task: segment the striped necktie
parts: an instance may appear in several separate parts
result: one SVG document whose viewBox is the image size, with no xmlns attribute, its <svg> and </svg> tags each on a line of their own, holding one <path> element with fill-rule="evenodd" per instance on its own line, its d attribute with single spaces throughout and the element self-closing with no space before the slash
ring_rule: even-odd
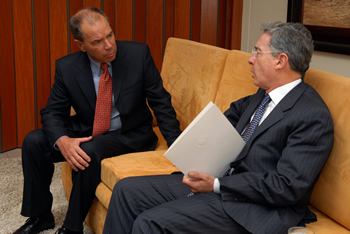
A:
<svg viewBox="0 0 350 234">
<path fill-rule="evenodd" d="M 245 142 L 248 142 L 250 138 L 254 132 L 260 121 L 265 111 L 265 109 L 268 104 L 271 100 L 270 96 L 267 93 L 259 106 L 252 120 L 249 125 L 244 132 L 243 131 L 242 137 Z"/>
</svg>

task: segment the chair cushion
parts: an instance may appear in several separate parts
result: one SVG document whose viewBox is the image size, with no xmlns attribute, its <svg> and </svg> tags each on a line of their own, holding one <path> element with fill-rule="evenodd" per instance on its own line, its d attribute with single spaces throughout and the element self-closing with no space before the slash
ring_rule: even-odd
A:
<svg viewBox="0 0 350 234">
<path fill-rule="evenodd" d="M 217 105 L 222 112 L 226 111 L 231 103 L 243 97 L 253 94 L 257 91 L 258 87 L 254 85 L 254 80 L 250 71 L 251 65 L 248 64 L 248 60 L 252 54 L 245 52 L 238 51 L 233 49 L 228 55 L 226 61 L 222 77 L 214 103 Z"/>
<path fill-rule="evenodd" d="M 156 151 L 149 151 L 136 153 L 132 153 L 105 159 L 102 161 L 101 168 L 101 180 L 109 189 L 113 190 L 115 184 L 121 179 L 126 177 L 137 176 L 151 175 L 170 174 L 175 171 L 180 171 L 164 156 L 165 150 L 158 150 Z"/>
<path fill-rule="evenodd" d="M 350 87 L 350 79 L 345 77 L 323 71 L 310 69 L 306 74 L 305 78 L 305 82 L 313 86 L 323 99 L 327 105 L 333 118 L 335 135 L 332 152 L 322 171 L 319 179 L 310 198 L 310 204 L 334 220 L 335 220 L 350 230 L 350 156 L 350 127 L 350 97 L 349 93 Z"/>
<path fill-rule="evenodd" d="M 319 221 L 308 224 L 306 224 L 306 226 L 318 234 L 349 234 L 350 232 L 350 231 L 341 225 L 324 214 L 315 208 L 311 206 L 309 206 L 310 210 L 314 213 L 316 214 L 318 220 Z"/>
</svg>

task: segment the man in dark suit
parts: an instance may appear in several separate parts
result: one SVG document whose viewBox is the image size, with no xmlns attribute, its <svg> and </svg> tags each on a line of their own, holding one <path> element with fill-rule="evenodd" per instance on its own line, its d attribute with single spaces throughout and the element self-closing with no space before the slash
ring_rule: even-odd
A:
<svg viewBox="0 0 350 234">
<path fill-rule="evenodd" d="M 254 48 L 249 62 L 254 80 L 254 84 L 260 88 L 256 94 L 245 97 L 231 104 L 229 108 L 224 114 L 246 141 L 245 147 L 224 176 L 216 179 L 212 175 L 190 171 L 189 176 L 192 180 L 181 174 L 127 178 L 120 181 L 115 186 L 108 210 L 103 233 L 229 233 L 286 233 L 289 227 L 316 220 L 316 216 L 307 207 L 312 190 L 332 149 L 334 132 L 332 118 L 326 105 L 314 89 L 302 80 L 311 59 L 313 48 L 311 33 L 301 24 L 275 22 L 262 24 L 262 28 L 264 32 Z M 191 192 L 193 196 L 185 196 Z"/>
<path fill-rule="evenodd" d="M 22 154 L 24 178 L 24 192 L 21 215 L 30 217 L 24 225 L 14 233 L 36 233 L 55 226 L 53 216 L 51 212 L 52 196 L 49 189 L 54 169 L 54 162 L 67 161 L 73 170 L 73 186 L 65 221 L 58 233 L 82 233 L 84 220 L 95 196 L 95 190 L 100 181 L 100 163 L 102 159 L 131 152 L 154 150 L 158 139 L 152 129 L 152 116 L 148 104 L 154 112 L 159 126 L 169 146 L 180 135 L 179 123 L 176 119 L 176 115 L 171 103 L 171 96 L 164 88 L 160 75 L 154 63 L 147 45 L 134 42 L 115 41 L 115 37 L 105 14 L 97 8 L 88 8 L 80 11 L 71 19 L 70 24 L 75 41 L 81 51 L 61 58 L 56 63 L 55 81 L 46 107 L 41 110 L 43 128 L 35 130 L 27 135 L 23 143 Z M 72 106 L 77 114 L 71 117 L 70 112 Z M 98 99 L 108 93 L 104 100 Z"/>
</svg>

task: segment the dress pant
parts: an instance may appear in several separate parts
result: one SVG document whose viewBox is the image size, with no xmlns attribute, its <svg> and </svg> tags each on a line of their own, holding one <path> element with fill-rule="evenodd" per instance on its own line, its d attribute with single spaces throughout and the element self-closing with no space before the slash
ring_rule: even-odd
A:
<svg viewBox="0 0 350 234">
<path fill-rule="evenodd" d="M 208 193 L 200 193 L 188 198 L 187 195 L 191 192 L 190 188 L 182 183 L 183 174 L 175 174 L 171 175 L 152 176 L 136 177 L 131 177 L 120 180 L 114 187 L 107 214 L 103 234 L 144 233 L 237 233 L 242 234 L 249 233 L 240 225 L 227 215 L 223 208 L 220 195 L 212 192 Z"/>
<path fill-rule="evenodd" d="M 38 129 L 31 132 L 25 137 L 22 148 L 22 162 L 24 178 L 24 186 L 22 208 L 21 215 L 31 217 L 47 214 L 51 212 L 53 198 L 50 190 L 50 186 L 54 170 L 54 163 L 66 160 L 59 151 L 55 149 L 49 143 L 42 129 Z M 74 231 L 83 231 L 83 222 L 90 208 L 95 197 L 95 191 L 100 181 L 101 165 L 101 160 L 106 158 L 135 151 L 126 146 L 118 140 L 119 131 L 115 130 L 94 138 L 91 141 L 83 143 L 80 146 L 91 159 L 88 167 L 77 172 L 73 171 L 72 174 L 73 186 L 69 201 L 69 206 L 63 226 Z M 68 137 L 87 137 L 74 132 L 70 132 Z"/>
</svg>

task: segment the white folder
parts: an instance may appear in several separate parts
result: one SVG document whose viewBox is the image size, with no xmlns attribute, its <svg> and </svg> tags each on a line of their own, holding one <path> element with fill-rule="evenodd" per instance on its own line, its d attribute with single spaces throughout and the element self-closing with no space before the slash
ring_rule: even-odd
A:
<svg viewBox="0 0 350 234">
<path fill-rule="evenodd" d="M 193 171 L 211 174 L 216 178 L 224 176 L 223 175 L 229 167 L 230 163 L 235 160 L 245 145 L 244 141 L 240 135 L 215 104 L 210 102 L 190 124 L 182 133 L 165 153 L 165 156 L 179 169 L 187 176 L 189 171 Z"/>
</svg>

